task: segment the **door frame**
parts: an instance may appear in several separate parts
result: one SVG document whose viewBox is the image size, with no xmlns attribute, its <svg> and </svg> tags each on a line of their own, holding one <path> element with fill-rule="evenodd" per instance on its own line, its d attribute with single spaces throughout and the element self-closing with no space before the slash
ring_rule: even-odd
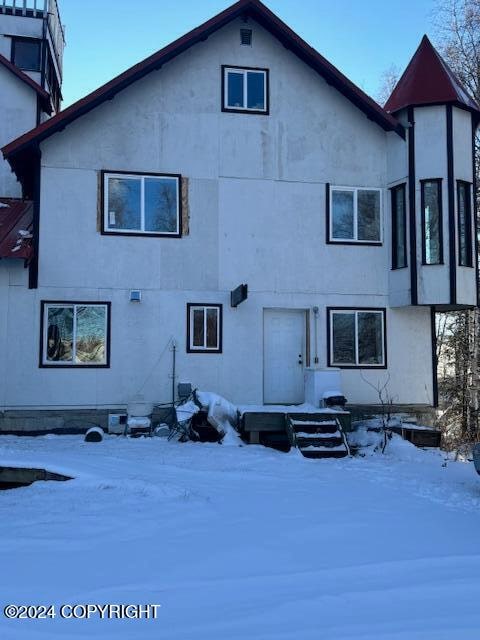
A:
<svg viewBox="0 0 480 640">
<path fill-rule="evenodd" d="M 308 307 L 266 306 L 262 308 L 262 387 L 262 404 L 267 405 L 274 405 L 277 403 L 269 403 L 265 402 L 265 372 L 266 368 L 265 364 L 265 311 L 272 311 L 303 312 L 305 325 L 305 352 L 304 357 L 303 370 L 311 366 L 311 332 L 310 328 L 311 320 L 311 309 Z M 291 406 L 296 406 L 298 405 L 292 404 Z"/>
</svg>

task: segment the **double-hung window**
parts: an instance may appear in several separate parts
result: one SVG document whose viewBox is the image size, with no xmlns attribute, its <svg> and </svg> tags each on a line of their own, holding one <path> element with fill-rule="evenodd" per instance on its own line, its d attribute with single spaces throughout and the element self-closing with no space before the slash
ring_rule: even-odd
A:
<svg viewBox="0 0 480 640">
<path fill-rule="evenodd" d="M 103 233 L 110 234 L 120 234 L 166 236 L 179 237 L 181 233 L 181 216 L 180 175 L 160 174 L 111 173 L 103 172 Z"/>
<path fill-rule="evenodd" d="M 332 187 L 329 190 L 328 204 L 329 208 L 329 234 L 328 241 L 334 243 L 349 243 L 382 244 L 382 230 L 381 217 L 382 203 L 381 190 L 372 188 Z"/>
<path fill-rule="evenodd" d="M 434 265 L 443 263 L 443 233 L 442 224 L 443 220 L 442 211 L 442 179 L 429 179 L 421 181 L 421 208 L 422 230 L 422 263 L 425 265 Z"/>
<path fill-rule="evenodd" d="M 242 68 L 222 66 L 223 82 L 223 98 L 222 107 L 224 111 L 243 112 L 262 114 L 267 114 L 269 109 L 268 100 L 268 69 L 260 69 Z"/>
<path fill-rule="evenodd" d="M 187 352 L 214 353 L 222 353 L 222 304 L 187 304 Z"/>
<path fill-rule="evenodd" d="M 363 309 L 329 308 L 328 314 L 329 366 L 352 368 L 382 368 L 386 367 L 385 314 L 385 309 Z"/>
<path fill-rule="evenodd" d="M 41 314 L 41 344 L 40 365 L 44 367 L 63 367 L 67 366 L 86 367 L 109 367 L 109 346 L 110 302 L 49 302 L 43 301 Z"/>
<path fill-rule="evenodd" d="M 457 227 L 458 231 L 459 266 L 473 267 L 472 244 L 472 211 L 471 184 L 464 181 L 457 181 L 457 197 L 458 219 Z"/>
<path fill-rule="evenodd" d="M 391 189 L 392 232 L 392 269 L 400 269 L 407 266 L 407 235 L 406 212 L 406 187 L 404 183 Z"/>
</svg>

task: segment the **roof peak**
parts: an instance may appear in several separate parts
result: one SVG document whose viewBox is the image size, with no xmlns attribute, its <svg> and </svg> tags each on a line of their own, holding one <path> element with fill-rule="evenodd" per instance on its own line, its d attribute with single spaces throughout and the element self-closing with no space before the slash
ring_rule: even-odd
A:
<svg viewBox="0 0 480 640">
<path fill-rule="evenodd" d="M 259 0 L 239 0 L 209 20 L 122 73 L 95 91 L 86 96 L 29 132 L 11 142 L 1 150 L 6 158 L 38 144 L 52 134 L 64 128 L 70 123 L 150 72 L 158 69 L 164 64 L 197 43 L 205 40 L 214 32 L 247 12 L 291 51 L 320 74 L 329 84 L 333 86 L 357 107 L 364 112 L 366 116 L 387 131 L 394 131 L 403 136 L 405 131 L 400 123 L 360 89 L 299 36 L 264 4 Z"/>
<path fill-rule="evenodd" d="M 416 51 L 385 105 L 385 110 L 393 114 L 407 107 L 432 104 L 453 104 L 474 111 L 480 111 L 480 107 L 469 94 L 437 50 L 425 33 Z"/>
</svg>

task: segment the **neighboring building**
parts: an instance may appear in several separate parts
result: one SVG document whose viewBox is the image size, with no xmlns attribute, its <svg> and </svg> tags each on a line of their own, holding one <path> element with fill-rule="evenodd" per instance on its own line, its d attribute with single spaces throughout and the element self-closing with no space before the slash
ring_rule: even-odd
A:
<svg viewBox="0 0 480 640">
<path fill-rule="evenodd" d="M 19 260 L 0 261 L 5 303 L 0 309 L 0 411 L 121 408 L 138 393 L 157 403 L 171 399 L 172 344 L 175 340 L 177 380 L 220 393 L 235 403 L 302 403 L 306 369 L 340 369 L 343 392 L 352 404 L 376 404 L 379 398 L 366 381 L 387 385 L 396 404 L 430 406 L 436 403 L 434 310 L 467 308 L 477 305 L 473 139 L 480 111 L 425 37 L 384 111 L 257 0 L 242 0 L 2 149 L 22 185 L 24 197 L 34 200 L 33 255 L 27 272 Z M 248 299 L 232 307 L 231 291 L 247 283 Z"/>
</svg>

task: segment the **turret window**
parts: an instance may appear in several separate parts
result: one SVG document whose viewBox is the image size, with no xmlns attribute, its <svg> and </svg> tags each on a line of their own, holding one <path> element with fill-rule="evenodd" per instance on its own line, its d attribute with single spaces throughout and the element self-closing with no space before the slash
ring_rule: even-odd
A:
<svg viewBox="0 0 480 640">
<path fill-rule="evenodd" d="M 442 183 L 441 179 L 421 180 L 421 203 L 422 225 L 422 263 L 425 265 L 434 265 L 443 263 L 443 242 L 442 219 Z"/>
<path fill-rule="evenodd" d="M 407 266 L 407 246 L 406 223 L 406 191 L 405 184 L 401 184 L 391 189 L 392 223 L 392 269 L 400 269 Z"/>
<path fill-rule="evenodd" d="M 457 181 L 458 225 L 458 236 L 459 266 L 473 267 L 472 246 L 472 218 L 471 195 L 471 184 L 464 181 Z"/>
<path fill-rule="evenodd" d="M 31 38 L 12 38 L 12 62 L 19 68 L 25 71 L 40 71 L 41 47 L 41 43 L 39 40 Z"/>
</svg>

